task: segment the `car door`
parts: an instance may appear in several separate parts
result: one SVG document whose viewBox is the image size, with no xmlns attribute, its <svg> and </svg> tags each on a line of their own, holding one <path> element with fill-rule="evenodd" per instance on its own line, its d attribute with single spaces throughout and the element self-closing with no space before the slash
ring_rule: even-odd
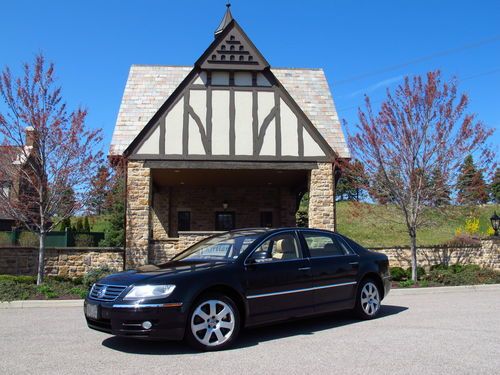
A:
<svg viewBox="0 0 500 375">
<path fill-rule="evenodd" d="M 332 233 L 317 231 L 302 231 L 301 234 L 303 246 L 307 248 L 312 274 L 312 280 L 314 291 L 314 298 L 315 312 L 323 312 L 352 307 L 352 303 L 355 297 L 357 274 L 359 269 L 359 256 L 352 251 L 338 236 Z"/>
<path fill-rule="evenodd" d="M 304 257 L 299 239 L 295 231 L 287 231 L 272 235 L 263 241 L 247 259 L 245 263 L 246 290 L 249 312 L 249 324 L 253 324 L 283 319 L 305 315 L 313 312 L 313 300 L 311 268 L 308 259 Z"/>
</svg>

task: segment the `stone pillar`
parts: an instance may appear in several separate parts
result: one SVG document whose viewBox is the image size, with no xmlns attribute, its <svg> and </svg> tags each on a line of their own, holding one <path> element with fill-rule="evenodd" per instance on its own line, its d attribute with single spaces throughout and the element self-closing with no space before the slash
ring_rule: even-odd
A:
<svg viewBox="0 0 500 375">
<path fill-rule="evenodd" d="M 152 231 L 152 240 L 165 240 L 169 238 L 169 217 L 170 193 L 168 188 L 153 188 L 152 199 L 151 221 Z"/>
<path fill-rule="evenodd" d="M 308 211 L 309 223 L 309 228 L 314 228 L 330 230 L 335 230 L 335 218 L 334 214 L 335 198 L 334 176 L 334 172 L 332 163 L 318 163 L 318 168 L 311 170 L 309 177 L 309 207 Z"/>
<path fill-rule="evenodd" d="M 127 167 L 127 196 L 126 219 L 126 268 L 128 269 L 137 267 L 148 263 L 148 257 L 150 230 L 150 215 L 151 193 L 151 174 L 149 168 L 145 168 L 143 162 L 135 162 L 130 161 Z"/>
</svg>

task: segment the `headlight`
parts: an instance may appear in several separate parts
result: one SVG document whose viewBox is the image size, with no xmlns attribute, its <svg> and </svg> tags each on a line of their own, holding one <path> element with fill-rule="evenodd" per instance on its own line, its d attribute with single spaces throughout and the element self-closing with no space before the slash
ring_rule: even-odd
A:
<svg viewBox="0 0 500 375">
<path fill-rule="evenodd" d="M 145 285 L 141 286 L 134 286 L 124 298 L 124 300 L 128 300 L 145 299 L 166 297 L 170 295 L 175 289 L 175 285 Z"/>
</svg>

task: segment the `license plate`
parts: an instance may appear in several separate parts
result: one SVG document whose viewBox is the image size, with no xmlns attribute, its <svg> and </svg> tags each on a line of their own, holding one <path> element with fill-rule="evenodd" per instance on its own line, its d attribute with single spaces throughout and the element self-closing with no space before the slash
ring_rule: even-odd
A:
<svg viewBox="0 0 500 375">
<path fill-rule="evenodd" d="M 91 304 L 87 304 L 86 306 L 85 313 L 88 318 L 95 319 L 97 320 L 99 318 L 99 314 L 98 305 Z"/>
</svg>

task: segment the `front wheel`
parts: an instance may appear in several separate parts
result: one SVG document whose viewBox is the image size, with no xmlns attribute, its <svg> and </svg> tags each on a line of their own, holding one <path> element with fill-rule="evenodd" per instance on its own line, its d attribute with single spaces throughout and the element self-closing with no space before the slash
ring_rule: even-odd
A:
<svg viewBox="0 0 500 375">
<path fill-rule="evenodd" d="M 240 323 L 239 311 L 233 301 L 229 298 L 221 294 L 211 294 L 203 297 L 198 300 L 194 304 L 189 317 L 187 329 L 186 339 L 190 345 L 198 349 L 209 351 L 221 350 L 231 345 L 234 341 L 239 333 Z"/>
<path fill-rule="evenodd" d="M 379 314 L 381 303 L 380 292 L 375 282 L 371 279 L 365 279 L 361 284 L 358 290 L 358 292 L 355 309 L 354 310 L 357 316 L 362 319 L 366 320 L 375 318 Z"/>
</svg>

